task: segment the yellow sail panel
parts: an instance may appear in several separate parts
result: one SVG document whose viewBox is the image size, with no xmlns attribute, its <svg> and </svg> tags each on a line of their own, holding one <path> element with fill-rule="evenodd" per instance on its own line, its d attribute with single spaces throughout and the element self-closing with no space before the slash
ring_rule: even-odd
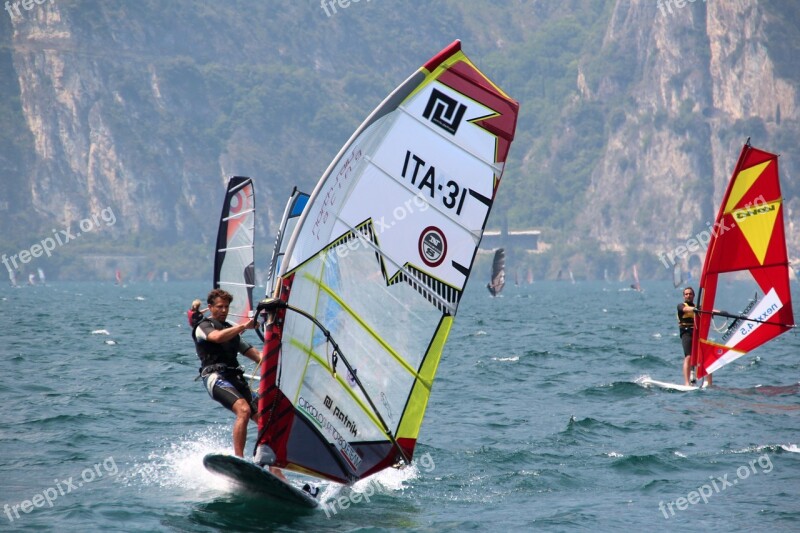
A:
<svg viewBox="0 0 800 533">
<path fill-rule="evenodd" d="M 431 391 L 430 386 L 426 384 L 432 382 L 437 370 L 445 343 L 448 337 L 453 320 L 451 316 L 445 316 L 432 342 L 420 371 L 420 377 L 425 380 L 416 382 L 409 398 L 408 404 L 403 415 L 397 434 L 397 439 L 417 439 Z"/>
<path fill-rule="evenodd" d="M 734 218 L 757 259 L 762 266 L 773 234 L 773 231 L 782 202 L 779 200 L 767 204 L 733 211 Z"/>
<path fill-rule="evenodd" d="M 740 201 L 762 174 L 771 161 L 766 161 L 751 167 L 743 170 L 738 174 L 734 180 L 728 200 L 724 212 L 729 213 L 737 206 Z"/>
</svg>

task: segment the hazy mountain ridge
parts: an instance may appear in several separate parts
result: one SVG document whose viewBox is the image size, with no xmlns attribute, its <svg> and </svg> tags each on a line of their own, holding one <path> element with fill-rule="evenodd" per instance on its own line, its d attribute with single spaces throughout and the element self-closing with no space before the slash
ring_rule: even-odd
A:
<svg viewBox="0 0 800 533">
<path fill-rule="evenodd" d="M 711 222 L 743 141 L 751 135 L 756 146 L 782 153 L 791 253 L 800 247 L 793 225 L 797 209 L 800 122 L 797 93 L 799 10 L 786 2 L 694 2 L 668 12 L 649 1 L 568 2 L 510 1 L 506 3 L 411 1 L 353 3 L 329 16 L 317 2 L 105 2 L 58 0 L 0 20 L 0 119 L 0 182 L 7 193 L 0 203 L 0 223 L 13 231 L 10 248 L 26 247 L 35 237 L 113 207 L 117 222 L 102 232 L 132 250 L 189 242 L 208 248 L 214 237 L 225 176 L 236 174 L 255 177 L 263 254 L 293 184 L 309 190 L 351 132 L 393 87 L 454 38 L 462 39 L 466 54 L 522 105 L 518 132 L 491 224 L 498 228 L 505 218 L 511 228 L 538 227 L 563 252 L 586 277 L 596 275 L 614 254 L 650 254 L 670 250 Z"/>
<path fill-rule="evenodd" d="M 744 140 L 752 135 L 753 145 L 785 155 L 781 160 L 785 195 L 791 220 L 798 204 L 796 180 L 800 153 L 796 147 L 798 130 L 797 86 L 779 77 L 769 51 L 769 41 L 778 37 L 768 33 L 769 18 L 776 15 L 767 13 L 754 1 L 741 1 L 688 5 L 671 16 L 663 16 L 652 3 L 637 2 L 616 7 L 614 19 L 626 21 L 617 32 L 609 32 L 605 46 L 639 40 L 641 74 L 628 91 L 631 101 L 622 107 L 626 118 L 611 133 L 602 159 L 593 173 L 584 219 L 601 222 L 589 227 L 590 234 L 612 248 L 624 248 L 640 246 L 659 247 L 665 251 L 711 224 Z M 799 236 L 790 231 L 789 240 L 796 251 Z M 627 22 L 646 19 L 655 22 L 650 26 Z M 627 206 L 624 210 L 610 209 L 616 200 Z M 691 30 L 705 27 L 703 32 Z"/>
</svg>

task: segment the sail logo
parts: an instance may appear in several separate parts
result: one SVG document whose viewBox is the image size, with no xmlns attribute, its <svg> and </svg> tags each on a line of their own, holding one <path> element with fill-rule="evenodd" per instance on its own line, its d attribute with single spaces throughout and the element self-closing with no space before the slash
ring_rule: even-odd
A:
<svg viewBox="0 0 800 533">
<path fill-rule="evenodd" d="M 706 250 L 712 238 L 717 238 L 736 227 L 736 223 L 725 224 L 729 219 L 722 217 L 713 224 L 706 222 L 707 229 L 700 232 L 669 252 L 661 252 L 658 256 L 666 269 L 675 265 L 679 260 L 687 260 L 689 255 L 695 253 Z M 767 204 L 762 194 L 758 197 L 744 205 L 742 209 L 731 212 L 740 223 L 739 227 L 746 234 L 746 219 L 750 216 L 774 211 L 774 204 Z"/>
<path fill-rule="evenodd" d="M 759 322 L 750 322 L 740 327 L 739 331 L 740 339 L 745 337 L 763 323 L 767 321 L 773 314 L 780 310 L 780 308 L 777 303 L 771 305 L 758 315 L 756 319 Z"/>
<path fill-rule="evenodd" d="M 772 212 L 776 210 L 776 205 L 777 204 L 773 203 L 768 205 L 750 209 L 743 209 L 735 211 L 734 214 L 737 220 L 741 220 L 751 216 Z"/>
<path fill-rule="evenodd" d="M 434 88 L 432 91 L 422 116 L 449 133 L 455 135 L 466 111 L 466 106 L 455 99 Z"/>
<path fill-rule="evenodd" d="M 469 189 L 462 186 L 457 182 L 451 179 L 444 183 L 446 176 L 445 172 L 440 171 L 437 185 L 437 171 L 435 166 L 410 151 L 406 150 L 403 166 L 400 175 L 404 178 L 409 178 L 412 185 L 417 186 L 422 199 L 423 188 L 427 188 L 430 199 L 436 198 L 436 191 L 440 192 L 442 205 L 448 209 L 455 209 L 455 214 L 460 215 Z"/>
<path fill-rule="evenodd" d="M 447 252 L 447 244 L 446 239 L 442 231 L 438 228 L 433 226 L 429 226 L 421 233 L 418 244 L 418 248 L 420 256 L 424 263 L 430 267 L 437 267 L 442 263 Z"/>
<path fill-rule="evenodd" d="M 338 418 L 351 433 L 355 438 L 357 435 L 357 429 L 355 421 L 351 420 L 339 407 L 334 405 L 332 400 L 327 394 L 323 403 L 332 412 L 334 417 Z"/>
<path fill-rule="evenodd" d="M 334 441 L 338 446 L 339 450 L 342 455 L 354 469 L 357 469 L 362 460 L 356 451 L 334 426 L 332 422 L 326 418 L 324 414 L 317 409 L 315 405 L 304 399 L 301 395 L 296 406 L 300 412 L 304 414 L 319 426 L 319 428 L 329 434 Z"/>
<path fill-rule="evenodd" d="M 726 342 L 736 331 L 742 321 L 742 318 L 736 318 L 733 323 L 729 326 L 725 332 L 722 337 L 722 342 Z M 748 316 L 748 315 L 758 302 L 757 295 L 754 299 L 750 300 L 748 304 L 743 311 L 739 314 L 743 316 Z"/>
</svg>

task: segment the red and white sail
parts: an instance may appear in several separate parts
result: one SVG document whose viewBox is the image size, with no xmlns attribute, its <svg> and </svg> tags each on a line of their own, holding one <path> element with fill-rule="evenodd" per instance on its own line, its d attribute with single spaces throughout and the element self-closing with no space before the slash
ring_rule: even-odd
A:
<svg viewBox="0 0 800 533">
<path fill-rule="evenodd" d="M 213 281 L 214 287 L 226 290 L 233 296 L 228 315 L 227 321 L 234 325 L 249 321 L 253 314 L 252 291 L 255 284 L 254 267 L 254 237 L 255 217 L 254 186 L 251 178 L 234 176 L 229 179 L 218 228 Z"/>
</svg>

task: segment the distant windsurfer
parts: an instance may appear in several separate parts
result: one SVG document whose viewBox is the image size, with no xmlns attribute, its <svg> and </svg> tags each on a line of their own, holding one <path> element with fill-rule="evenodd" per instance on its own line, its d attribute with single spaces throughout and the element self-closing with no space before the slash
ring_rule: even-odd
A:
<svg viewBox="0 0 800 533">
<path fill-rule="evenodd" d="M 194 328 L 202 321 L 204 317 L 204 313 L 208 311 L 208 307 L 204 309 L 200 309 L 202 303 L 200 299 L 195 299 L 192 303 L 191 308 L 187 312 L 187 317 L 189 324 L 194 332 Z"/>
<path fill-rule="evenodd" d="M 677 316 L 679 327 L 680 336 L 684 353 L 683 371 L 684 385 L 691 386 L 690 373 L 690 363 L 692 347 L 692 341 L 694 333 L 694 319 L 696 307 L 694 303 L 695 294 L 692 287 L 686 287 L 683 291 L 683 295 L 684 301 L 677 305 Z M 710 386 L 712 381 L 712 377 L 709 373 L 706 379 L 706 386 Z"/>
<path fill-rule="evenodd" d="M 209 294 L 207 300 L 211 316 L 202 318 L 193 331 L 197 354 L 201 361 L 200 373 L 207 390 L 212 398 L 233 412 L 236 416 L 232 434 L 233 438 L 234 454 L 242 458 L 247 434 L 247 425 L 249 420 L 258 421 L 257 400 L 243 376 L 243 372 L 238 365 L 237 352 L 257 363 L 261 362 L 261 355 L 256 349 L 241 338 L 241 333 L 248 329 L 254 329 L 256 325 L 255 319 L 235 326 L 226 322 L 230 303 L 233 299 L 232 294 L 220 289 L 214 289 Z"/>
</svg>

